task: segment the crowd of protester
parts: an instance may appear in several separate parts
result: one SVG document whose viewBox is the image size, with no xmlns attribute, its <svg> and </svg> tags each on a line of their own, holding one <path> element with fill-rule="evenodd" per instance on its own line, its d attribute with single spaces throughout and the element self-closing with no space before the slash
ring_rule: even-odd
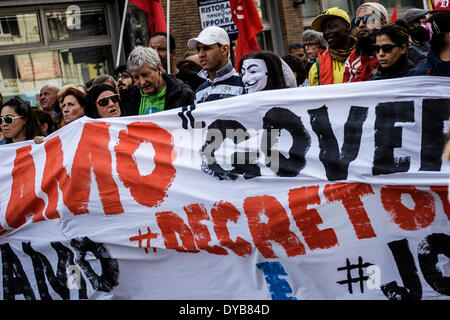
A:
<svg viewBox="0 0 450 320">
<path fill-rule="evenodd" d="M 390 24 L 387 9 L 379 3 L 367 2 L 358 7 L 352 20 L 347 12 L 336 7 L 327 10 L 313 19 L 310 30 L 303 31 L 302 42 L 291 43 L 288 48 L 288 54 L 282 57 L 270 51 L 258 51 L 247 54 L 239 61 L 235 70 L 230 59 L 230 40 L 225 30 L 215 26 L 208 27 L 187 42 L 188 50 L 180 62 L 176 63 L 176 44 L 174 38 L 169 34 L 170 51 L 167 50 L 167 33 L 158 32 L 151 35 L 148 45 L 135 47 L 127 58 L 127 64 L 119 66 L 112 75 L 103 74 L 83 85 L 66 85 L 62 89 L 48 84 L 41 88 L 39 96 L 40 109 L 32 106 L 18 95 L 4 102 L 0 92 L 0 144 L 11 143 L 33 139 L 38 143 L 43 141 L 44 137 L 82 117 L 105 118 L 148 114 L 264 90 L 278 89 L 396 78 L 421 75 L 438 76 L 450 76 L 450 12 L 448 8 L 431 11 L 415 8 L 409 9 L 402 18 Z"/>
</svg>

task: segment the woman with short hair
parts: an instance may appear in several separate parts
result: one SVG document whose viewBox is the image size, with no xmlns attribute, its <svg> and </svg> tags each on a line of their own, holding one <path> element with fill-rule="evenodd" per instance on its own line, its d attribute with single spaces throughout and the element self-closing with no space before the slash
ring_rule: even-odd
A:
<svg viewBox="0 0 450 320">
<path fill-rule="evenodd" d="M 61 94 L 60 99 L 61 111 L 64 119 L 65 125 L 84 116 L 86 104 L 86 93 L 82 91 L 75 87 L 69 87 Z"/>
</svg>

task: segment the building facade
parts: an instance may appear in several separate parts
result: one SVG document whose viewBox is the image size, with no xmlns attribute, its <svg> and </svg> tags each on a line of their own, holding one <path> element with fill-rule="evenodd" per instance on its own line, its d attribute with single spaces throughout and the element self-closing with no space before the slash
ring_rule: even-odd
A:
<svg viewBox="0 0 450 320">
<path fill-rule="evenodd" d="M 101 74 L 113 74 L 115 66 L 125 63 L 127 55 L 137 45 L 147 45 L 149 37 L 147 14 L 128 2 L 123 29 L 122 25 L 125 0 L 99 0 L 95 1 L 81 0 L 74 1 L 54 0 L 0 0 L 0 91 L 5 99 L 19 94 L 36 106 L 39 89 L 46 84 L 53 84 L 59 87 L 68 84 L 83 84 Z M 362 1 L 355 0 L 254 0 L 264 25 L 264 30 L 257 36 L 261 49 L 272 51 L 280 55 L 286 54 L 289 43 L 302 40 L 302 32 L 310 27 L 312 19 L 325 9 L 336 6 L 348 11 L 351 17 Z M 170 32 L 176 40 L 177 61 L 181 59 L 187 50 L 186 45 L 188 39 L 197 36 L 202 29 L 202 16 L 199 10 L 200 0 L 172 0 L 167 7 L 167 0 L 161 0 L 166 17 L 169 8 Z M 390 15 L 397 4 L 399 17 L 410 7 L 425 8 L 427 0 L 374 0 L 386 6 Z M 207 0 L 213 2 L 229 3 L 227 0 Z M 237 35 L 232 33 L 231 38 L 236 39 Z"/>
</svg>

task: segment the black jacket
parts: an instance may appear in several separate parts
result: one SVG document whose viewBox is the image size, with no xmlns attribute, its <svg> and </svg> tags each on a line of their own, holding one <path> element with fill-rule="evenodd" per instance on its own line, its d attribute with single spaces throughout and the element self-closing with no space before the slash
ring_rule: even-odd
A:
<svg viewBox="0 0 450 320">
<path fill-rule="evenodd" d="M 404 53 L 400 58 L 394 65 L 388 68 L 384 68 L 380 66 L 374 70 L 372 76 L 368 80 L 376 80 L 396 78 L 400 78 L 405 76 L 408 72 L 416 67 L 416 65 L 408 59 L 408 55 Z"/>
<path fill-rule="evenodd" d="M 194 104 L 194 93 L 190 87 L 182 81 L 171 75 L 163 74 L 162 76 L 166 83 L 166 96 L 164 110 L 168 110 L 190 105 Z M 139 115 L 139 110 L 141 99 L 140 89 L 135 86 L 126 91 L 123 97 L 121 91 L 121 102 L 122 113 L 127 116 L 135 115 Z"/>
</svg>

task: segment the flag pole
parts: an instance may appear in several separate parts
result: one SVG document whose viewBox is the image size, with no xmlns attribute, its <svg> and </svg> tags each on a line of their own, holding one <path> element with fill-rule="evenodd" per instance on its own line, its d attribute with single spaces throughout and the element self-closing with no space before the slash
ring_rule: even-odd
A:
<svg viewBox="0 0 450 320">
<path fill-rule="evenodd" d="M 122 45 L 124 28 L 125 24 L 127 8 L 128 4 L 128 0 L 125 0 L 124 10 L 123 12 L 123 16 L 120 33 L 118 49 L 117 55 L 116 64 L 115 68 L 117 69 L 118 65 L 119 66 L 121 50 Z"/>
<path fill-rule="evenodd" d="M 167 15 L 166 24 L 166 31 L 167 35 L 166 39 L 167 43 L 167 74 L 170 74 L 171 72 L 170 59 L 170 0 L 167 0 L 167 4 L 166 17 Z"/>
</svg>

